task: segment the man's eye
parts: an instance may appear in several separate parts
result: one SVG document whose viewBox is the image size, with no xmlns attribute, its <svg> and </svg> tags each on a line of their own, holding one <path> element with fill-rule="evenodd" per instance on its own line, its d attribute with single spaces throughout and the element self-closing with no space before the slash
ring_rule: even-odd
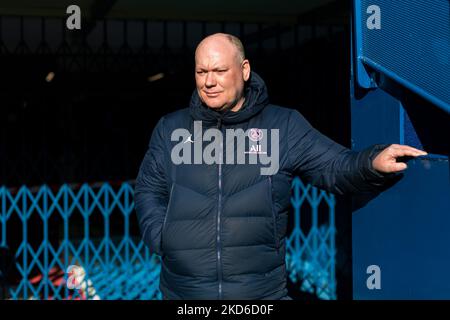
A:
<svg viewBox="0 0 450 320">
<path fill-rule="evenodd" d="M 202 71 L 197 71 L 197 74 L 204 74 L 206 72 Z"/>
<path fill-rule="evenodd" d="M 223 73 L 227 71 L 228 70 L 218 70 L 218 73 Z"/>
</svg>

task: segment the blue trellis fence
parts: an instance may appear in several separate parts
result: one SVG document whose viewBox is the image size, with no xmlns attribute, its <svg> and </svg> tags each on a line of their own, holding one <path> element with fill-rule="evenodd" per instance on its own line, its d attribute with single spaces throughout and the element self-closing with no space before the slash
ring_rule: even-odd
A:
<svg viewBox="0 0 450 320">
<path fill-rule="evenodd" d="M 0 188 L 0 219 L 1 226 L 0 243 L 0 260 L 3 266 L 0 271 L 3 298 L 14 299 L 162 299 L 158 286 L 160 266 L 159 258 L 150 254 L 140 238 L 132 233 L 132 225 L 137 223 L 134 213 L 133 182 L 125 182 L 115 186 L 108 183 L 74 186 L 65 184 L 55 190 L 46 185 L 33 189 L 23 186 L 17 190 L 11 190 L 5 187 Z M 294 210 L 293 229 L 286 241 L 287 249 L 286 260 L 290 279 L 299 285 L 302 290 L 315 294 L 322 299 L 336 299 L 335 262 L 335 201 L 334 196 L 304 183 L 297 177 L 292 183 L 293 193 L 291 200 Z M 85 277 L 78 278 L 82 287 L 69 290 L 67 268 L 72 265 L 81 266 Z M 10 259 L 5 255 L 1 256 L 1 252 L 10 252 Z"/>
</svg>

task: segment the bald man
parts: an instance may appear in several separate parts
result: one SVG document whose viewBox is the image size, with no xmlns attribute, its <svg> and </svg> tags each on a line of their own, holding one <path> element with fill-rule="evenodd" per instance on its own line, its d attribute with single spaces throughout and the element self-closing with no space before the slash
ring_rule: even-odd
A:
<svg viewBox="0 0 450 320">
<path fill-rule="evenodd" d="M 151 252 L 161 256 L 160 289 L 165 299 L 289 299 L 286 286 L 285 241 L 290 200 L 290 188 L 293 177 L 299 176 L 305 181 L 336 194 L 374 192 L 381 189 L 390 177 L 406 168 L 406 163 L 396 161 L 400 157 L 426 155 L 423 151 L 404 145 L 375 145 L 361 152 L 354 152 L 336 143 L 313 128 L 298 111 L 270 104 L 264 82 L 250 67 L 240 40 L 229 34 L 214 34 L 202 40 L 195 51 L 195 72 L 196 88 L 192 95 L 189 107 L 162 117 L 154 130 L 137 178 L 135 190 L 135 205 L 143 240 Z"/>
</svg>

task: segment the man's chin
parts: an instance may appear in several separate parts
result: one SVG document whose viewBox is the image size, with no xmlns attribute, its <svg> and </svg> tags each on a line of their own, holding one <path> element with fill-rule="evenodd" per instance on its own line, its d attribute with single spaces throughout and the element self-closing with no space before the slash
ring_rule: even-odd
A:
<svg viewBox="0 0 450 320">
<path fill-rule="evenodd" d="M 207 107 L 216 111 L 220 111 L 226 108 L 224 106 L 210 105 L 206 104 Z"/>
<path fill-rule="evenodd" d="M 222 111 L 228 108 L 228 106 L 226 105 L 214 103 L 210 104 L 206 102 L 203 103 L 209 108 L 214 110 L 215 111 Z"/>
</svg>

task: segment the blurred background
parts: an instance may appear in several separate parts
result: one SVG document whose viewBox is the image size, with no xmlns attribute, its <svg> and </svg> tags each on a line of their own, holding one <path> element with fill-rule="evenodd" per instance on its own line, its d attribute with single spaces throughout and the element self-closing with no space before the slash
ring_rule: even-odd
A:
<svg viewBox="0 0 450 320">
<path fill-rule="evenodd" d="M 350 147 L 350 1 L 312 0 L 285 2 L 265 0 L 231 1 L 212 4 L 208 1 L 116 0 L 3 0 L 0 4 L 0 203 L 2 221 L 0 250 L 2 298 L 7 299 L 83 299 L 95 297 L 102 299 L 160 299 L 157 284 L 158 262 L 142 245 L 132 202 L 133 185 L 153 128 L 162 115 L 187 106 L 194 87 L 194 49 L 203 37 L 218 32 L 232 33 L 241 39 L 252 67 L 266 82 L 271 103 L 297 109 L 320 131 L 341 144 Z M 352 299 L 351 256 L 351 200 L 310 189 L 297 180 L 292 188 L 301 191 L 293 201 L 290 229 L 290 266 L 289 292 L 294 299 Z M 81 265 L 86 273 L 86 283 L 81 291 L 68 290 L 66 268 L 72 264 Z M 81 10 L 81 30 L 69 30 L 66 26 L 67 6 L 77 4 Z M 310 191 L 311 199 L 300 196 Z M 296 221 L 301 221 L 302 229 L 298 230 Z"/>
</svg>

